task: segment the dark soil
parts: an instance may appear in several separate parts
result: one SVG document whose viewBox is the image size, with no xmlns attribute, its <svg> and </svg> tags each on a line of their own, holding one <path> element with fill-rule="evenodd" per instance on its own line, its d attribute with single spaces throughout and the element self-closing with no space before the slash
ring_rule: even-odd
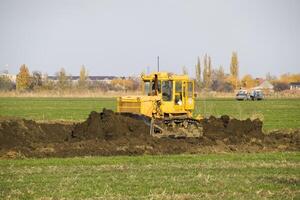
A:
<svg viewBox="0 0 300 200">
<path fill-rule="evenodd" d="M 149 119 L 130 114 L 119 114 L 112 111 L 104 109 L 102 113 L 91 112 L 87 120 L 81 123 L 74 124 L 54 123 L 38 123 L 32 120 L 18 119 L 2 119 L 0 122 L 0 157 L 4 158 L 27 157 L 64 157 L 98 155 L 130 155 L 153 154 L 207 153 L 212 152 L 231 152 L 235 151 L 242 152 L 293 151 L 300 151 L 300 131 L 296 130 L 286 133 L 278 131 L 265 135 L 262 131 L 262 122 L 258 120 L 251 121 L 250 119 L 244 120 L 231 119 L 227 116 L 223 116 L 219 118 L 211 117 L 202 121 L 204 135 L 200 138 L 173 139 L 171 138 L 155 138 L 149 135 Z"/>
</svg>

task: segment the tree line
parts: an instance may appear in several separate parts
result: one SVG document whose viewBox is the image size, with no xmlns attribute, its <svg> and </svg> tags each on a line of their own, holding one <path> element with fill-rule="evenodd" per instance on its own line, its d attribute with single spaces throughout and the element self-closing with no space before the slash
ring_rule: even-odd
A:
<svg viewBox="0 0 300 200">
<path fill-rule="evenodd" d="M 220 67 L 214 69 L 212 66 L 212 61 L 211 57 L 205 54 L 201 62 L 200 58 L 198 56 L 197 62 L 195 66 L 195 80 L 196 90 L 199 91 L 204 90 L 208 91 L 227 92 L 231 92 L 237 89 L 242 88 L 249 89 L 259 85 L 261 80 L 262 79 L 254 78 L 249 74 L 244 75 L 242 78 L 239 78 L 239 64 L 237 52 L 232 52 L 230 64 L 230 72 L 225 74 L 223 66 L 218 66 Z M 294 82 L 300 82 L 300 74 L 292 74 L 288 73 L 284 74 L 279 77 L 273 76 L 268 72 L 264 78 L 264 79 L 269 81 L 274 87 L 274 91 L 281 91 L 289 89 L 289 83 Z M 184 75 L 188 73 L 185 65 L 182 69 Z"/>
<path fill-rule="evenodd" d="M 72 80 L 72 76 L 68 74 L 64 68 L 61 68 L 55 75 L 55 80 L 49 78 L 47 74 L 43 74 L 38 71 L 34 71 L 30 73 L 28 66 L 24 64 L 22 64 L 16 77 L 16 81 L 15 83 L 6 76 L 0 76 L 0 91 L 10 91 L 15 90 L 19 92 L 41 91 L 44 90 L 53 90 L 57 91 L 62 92 L 69 90 L 100 90 L 104 92 L 111 91 L 118 91 L 122 90 L 127 91 L 133 91 L 137 90 L 140 86 L 140 82 L 138 78 L 132 77 L 127 78 L 123 77 L 115 78 L 109 82 L 103 81 L 90 81 L 88 78 L 88 72 L 83 64 L 82 64 L 79 74 L 78 80 Z"/>
<path fill-rule="evenodd" d="M 56 74 L 56 80 L 49 79 L 47 74 L 42 75 L 42 73 L 38 71 L 34 71 L 30 73 L 28 66 L 24 64 L 22 64 L 16 77 L 16 83 L 12 82 L 7 76 L 0 76 L 0 91 L 8 91 L 15 90 L 19 92 L 49 90 L 63 91 L 76 89 L 77 90 L 100 90 L 104 92 L 111 91 L 118 91 L 122 90 L 127 91 L 135 91 L 141 88 L 139 77 L 119 78 L 114 79 L 109 82 L 101 81 L 88 81 L 88 71 L 84 65 L 81 66 L 79 74 L 79 79 L 75 81 L 71 80 L 72 76 L 67 74 L 66 70 L 62 67 Z M 195 87 L 197 91 L 202 91 L 233 92 L 235 89 L 244 88 L 248 89 L 257 86 L 261 80 L 253 78 L 250 74 L 244 75 L 240 80 L 239 75 L 239 64 L 237 52 L 232 52 L 230 63 L 230 69 L 229 73 L 225 73 L 223 66 L 219 66 L 218 68 L 213 68 L 212 63 L 212 59 L 209 55 L 205 54 L 203 58 L 198 57 L 195 66 Z M 270 81 L 274 86 L 274 91 L 280 91 L 289 89 L 289 82 L 300 82 L 300 74 L 284 74 L 279 77 L 272 76 L 269 72 L 264 79 Z M 183 74 L 188 74 L 187 66 L 183 66 L 182 69 Z"/>
<path fill-rule="evenodd" d="M 231 92 L 241 86 L 239 79 L 239 66 L 237 54 L 238 53 L 234 52 L 232 54 L 230 66 L 230 74 L 225 74 L 223 66 L 219 66 L 217 69 L 213 69 L 212 65 L 212 61 L 211 57 L 206 54 L 205 55 L 202 62 L 201 61 L 199 57 L 198 58 L 197 63 L 195 66 L 195 77 L 196 87 L 198 91 L 201 90 L 209 90 L 223 92 Z M 203 65 L 203 70 L 202 68 Z"/>
</svg>

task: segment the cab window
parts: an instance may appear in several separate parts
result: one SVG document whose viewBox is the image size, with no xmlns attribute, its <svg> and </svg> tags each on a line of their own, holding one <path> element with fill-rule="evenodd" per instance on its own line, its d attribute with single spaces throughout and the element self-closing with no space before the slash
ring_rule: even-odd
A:
<svg viewBox="0 0 300 200">
<path fill-rule="evenodd" d="M 181 93 L 182 91 L 182 82 L 176 81 L 175 92 L 177 93 Z"/>
<path fill-rule="evenodd" d="M 165 101 L 171 101 L 172 99 L 172 92 L 173 82 L 171 81 L 162 81 L 162 99 Z"/>
<path fill-rule="evenodd" d="M 192 82 L 188 82 L 188 97 L 193 97 L 193 86 Z"/>
<path fill-rule="evenodd" d="M 175 97 L 175 104 L 178 105 L 182 105 L 183 101 L 182 103 L 182 82 L 180 81 L 176 81 L 175 88 L 175 94 L 176 92 Z"/>
<path fill-rule="evenodd" d="M 144 81 L 144 92 L 146 95 L 150 95 L 151 91 L 151 82 L 149 81 Z"/>
<path fill-rule="evenodd" d="M 161 93 L 161 82 L 162 81 L 158 80 L 158 86 L 157 90 L 158 88 L 158 93 Z M 156 90 L 155 89 L 155 85 L 153 80 L 152 84 L 151 88 L 152 86 L 152 91 Z"/>
</svg>

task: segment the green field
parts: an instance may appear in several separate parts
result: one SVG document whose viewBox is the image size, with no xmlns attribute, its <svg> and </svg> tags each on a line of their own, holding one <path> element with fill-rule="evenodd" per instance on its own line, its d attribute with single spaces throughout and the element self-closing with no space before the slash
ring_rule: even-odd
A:
<svg viewBox="0 0 300 200">
<path fill-rule="evenodd" d="M 300 157 L 299 152 L 286 152 L 284 153 L 261 153 L 243 154 L 239 153 L 186 155 L 138 156 L 90 157 L 5 160 L 0 160 L 0 199 L 171 199 L 262 199 L 266 198 L 279 199 L 300 199 Z M 116 100 L 111 98 L 2 98 L 0 100 L 0 116 L 21 117 L 37 120 L 56 120 L 83 121 L 92 110 L 101 111 L 104 107 L 114 110 L 116 109 Z M 289 128 L 300 128 L 300 99 L 276 99 L 254 102 L 250 101 L 240 102 L 228 99 L 202 99 L 197 101 L 196 112 L 205 116 L 214 115 L 218 116 L 225 114 L 241 119 L 258 117 L 264 120 L 264 128 L 268 129 Z"/>
<path fill-rule="evenodd" d="M 232 99 L 209 99 L 205 100 L 201 99 L 196 101 L 196 106 L 195 115 L 200 114 L 204 116 L 208 116 L 213 115 L 218 116 L 226 114 L 239 119 L 252 118 L 258 117 L 264 121 L 264 128 L 268 130 L 273 129 L 300 128 L 300 99 L 269 99 L 262 101 L 236 101 Z M 80 121 L 85 119 L 91 111 L 101 111 L 104 107 L 109 109 L 116 110 L 116 100 L 113 98 L 4 98 L 3 96 L 0 100 L 0 116 L 14 116 L 37 120 L 59 120 Z"/>
<path fill-rule="evenodd" d="M 154 156 L 142 156 L 130 157 L 126 156 L 106 157 L 94 157 L 59 159 L 55 158 L 46 159 L 0 160 L 0 199 L 12 199 L 46 199 L 50 197 L 57 199 L 65 198 L 74 199 L 92 198 L 97 199 L 220 199 L 260 199 L 264 198 L 287 199 L 297 199 L 300 194 L 300 158 L 298 153 L 270 153 L 266 154 L 226 154 L 192 155 Z"/>
</svg>

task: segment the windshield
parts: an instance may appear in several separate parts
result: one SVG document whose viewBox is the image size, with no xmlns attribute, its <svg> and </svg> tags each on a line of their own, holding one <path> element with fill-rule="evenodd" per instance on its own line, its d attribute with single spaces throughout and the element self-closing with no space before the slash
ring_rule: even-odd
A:
<svg viewBox="0 0 300 200">
<path fill-rule="evenodd" d="M 236 94 L 241 95 L 242 95 L 246 94 L 246 91 L 240 91 Z"/>
</svg>

